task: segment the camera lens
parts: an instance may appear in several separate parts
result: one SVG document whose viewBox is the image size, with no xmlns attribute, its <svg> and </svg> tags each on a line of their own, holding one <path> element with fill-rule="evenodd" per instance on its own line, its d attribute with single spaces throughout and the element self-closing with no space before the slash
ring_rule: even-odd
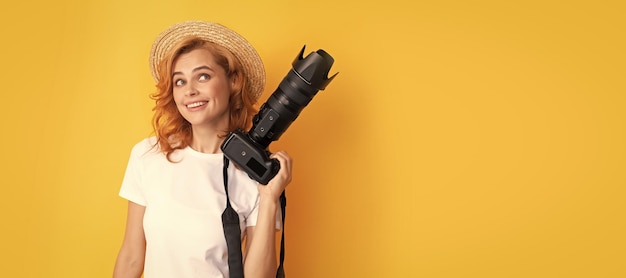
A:
<svg viewBox="0 0 626 278">
<path fill-rule="evenodd" d="M 249 133 L 250 138 L 263 148 L 267 148 L 270 143 L 277 140 L 310 102 L 319 90 L 323 90 L 326 86 L 335 76 L 327 77 L 334 60 L 328 53 L 321 49 L 308 55 L 303 60 L 302 55 L 305 48 L 303 48 L 292 64 L 292 68 L 281 82 L 278 87 L 262 106 L 259 112 L 253 119 L 253 126 Z M 265 120 L 270 114 L 274 117 L 271 121 Z"/>
</svg>

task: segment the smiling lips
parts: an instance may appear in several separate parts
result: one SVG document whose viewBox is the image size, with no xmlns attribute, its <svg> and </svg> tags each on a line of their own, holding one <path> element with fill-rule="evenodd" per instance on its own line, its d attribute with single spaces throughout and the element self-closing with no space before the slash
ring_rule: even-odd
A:
<svg viewBox="0 0 626 278">
<path fill-rule="evenodd" d="M 194 102 L 186 105 L 187 108 L 194 108 L 205 105 L 208 102 L 206 101 L 197 101 L 199 102 Z"/>
</svg>

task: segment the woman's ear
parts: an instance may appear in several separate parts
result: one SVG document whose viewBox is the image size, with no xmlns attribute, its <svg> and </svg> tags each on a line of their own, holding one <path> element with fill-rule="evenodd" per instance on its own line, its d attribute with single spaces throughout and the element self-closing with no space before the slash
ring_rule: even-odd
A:
<svg viewBox="0 0 626 278">
<path fill-rule="evenodd" d="M 236 74 L 232 74 L 229 79 L 230 79 L 229 82 L 230 80 L 230 85 L 231 89 L 235 90 L 235 91 L 239 88 L 235 88 L 237 87 L 238 75 Z"/>
</svg>

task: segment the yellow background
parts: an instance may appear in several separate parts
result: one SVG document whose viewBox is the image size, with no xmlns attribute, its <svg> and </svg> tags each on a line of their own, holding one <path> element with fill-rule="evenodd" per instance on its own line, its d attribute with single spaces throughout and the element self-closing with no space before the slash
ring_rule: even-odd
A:
<svg viewBox="0 0 626 278">
<path fill-rule="evenodd" d="M 306 43 L 308 52 L 323 48 L 336 59 L 332 72 L 341 72 L 335 80 L 315 97 L 281 139 L 270 146 L 271 150 L 285 149 L 295 158 L 294 180 L 288 191 L 287 248 L 286 270 L 289 277 L 626 277 L 625 203 L 626 165 L 625 5 L 623 1 L 195 1 L 60 1 L 11 1 L 0 9 L 2 103 L 0 108 L 2 157 L 0 211 L 2 218 L 0 272 L 1 277 L 109 277 L 123 235 L 126 202 L 117 195 L 131 146 L 150 134 L 151 102 L 147 97 L 154 89 L 147 62 L 149 47 L 159 31 L 176 22 L 189 19 L 216 20 L 240 32 L 254 44 L 264 60 L 269 76 L 263 102 L 283 79 L 300 48 Z"/>
</svg>

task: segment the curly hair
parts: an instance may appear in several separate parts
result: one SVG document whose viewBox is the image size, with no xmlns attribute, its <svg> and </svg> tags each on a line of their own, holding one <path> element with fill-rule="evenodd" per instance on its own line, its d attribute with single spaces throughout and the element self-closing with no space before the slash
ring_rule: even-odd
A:
<svg viewBox="0 0 626 278">
<path fill-rule="evenodd" d="M 197 49 L 206 49 L 213 55 L 218 65 L 224 69 L 227 77 L 233 80 L 229 102 L 229 121 L 228 130 L 224 130 L 224 134 L 217 135 L 225 138 L 228 133 L 238 129 L 245 129 L 251 127 L 251 119 L 258 110 L 254 107 L 256 100 L 251 93 L 240 62 L 232 53 L 222 46 L 194 37 L 189 37 L 173 47 L 171 51 L 165 55 L 158 65 L 157 71 L 160 78 L 156 85 L 157 91 L 150 96 L 155 102 L 152 124 L 157 140 L 154 147 L 159 147 L 161 152 L 165 153 L 168 161 L 173 162 L 170 155 L 178 149 L 183 149 L 190 145 L 193 137 L 190 123 L 181 115 L 176 106 L 173 96 L 173 82 L 172 78 L 173 64 L 179 56 Z"/>
</svg>

